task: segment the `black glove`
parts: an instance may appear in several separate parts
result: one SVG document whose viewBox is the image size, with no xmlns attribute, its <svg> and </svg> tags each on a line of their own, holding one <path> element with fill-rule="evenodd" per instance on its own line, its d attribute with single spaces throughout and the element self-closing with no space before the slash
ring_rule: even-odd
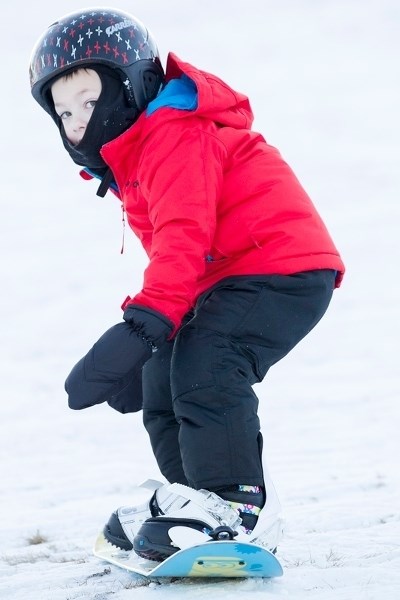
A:
<svg viewBox="0 0 400 600">
<path fill-rule="evenodd" d="M 141 372 L 144 364 L 164 341 L 169 337 L 173 330 L 173 325 L 166 317 L 148 308 L 136 305 L 129 305 L 123 314 L 124 322 L 115 325 L 106 331 L 83 358 L 74 366 L 65 383 L 65 389 L 68 395 L 68 403 L 70 408 L 78 410 L 101 403 L 106 401 L 113 408 L 122 413 L 139 411 L 142 407 L 142 395 Z"/>
</svg>

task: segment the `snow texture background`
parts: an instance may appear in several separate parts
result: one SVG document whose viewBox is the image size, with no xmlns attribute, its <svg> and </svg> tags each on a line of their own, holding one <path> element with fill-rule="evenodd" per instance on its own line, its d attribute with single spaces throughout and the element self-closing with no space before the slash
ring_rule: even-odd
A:
<svg viewBox="0 0 400 600">
<path fill-rule="evenodd" d="M 120 206 L 113 196 L 96 197 L 96 184 L 83 182 L 61 144 L 55 125 L 30 96 L 27 67 L 32 46 L 48 24 L 83 5 L 64 1 L 38 0 L 27 5 L 18 0 L 3 7 L 1 75 L 1 286 L 0 521 L 0 598 L 10 600 L 150 600 L 185 597 L 227 599 L 237 594 L 242 600 L 273 598 L 300 600 L 397 600 L 400 596 L 400 526 L 398 308 L 400 303 L 399 266 L 400 83 L 399 78 L 400 5 L 397 0 L 214 0 L 122 1 L 115 6 L 133 13 L 147 24 L 157 39 L 164 61 L 168 50 L 217 75 L 250 96 L 256 119 L 254 128 L 280 149 L 314 200 L 346 262 L 347 272 L 342 288 L 336 291 L 329 311 L 317 328 L 256 387 L 269 466 L 285 509 L 286 535 L 279 552 L 286 574 L 278 580 L 148 583 L 98 561 L 90 554 L 93 540 L 114 507 L 138 501 L 137 482 L 159 475 L 139 415 L 122 416 L 103 405 L 77 413 L 68 409 L 63 384 L 66 374 L 104 330 L 121 319 L 120 304 L 127 294 L 139 290 L 146 260 L 137 240 L 127 231 L 125 254 L 120 255 L 122 230 Z"/>
</svg>

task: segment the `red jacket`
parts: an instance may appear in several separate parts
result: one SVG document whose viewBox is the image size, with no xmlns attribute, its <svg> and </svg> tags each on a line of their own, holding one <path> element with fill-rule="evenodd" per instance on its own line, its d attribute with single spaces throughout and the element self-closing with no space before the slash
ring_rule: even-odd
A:
<svg viewBox="0 0 400 600">
<path fill-rule="evenodd" d="M 102 148 L 102 156 L 113 171 L 129 224 L 140 239 L 149 257 L 149 263 L 145 271 L 143 289 L 127 302 L 144 305 L 166 315 L 178 328 L 184 315 L 202 292 L 223 278 L 236 275 L 287 274 L 316 269 L 332 269 L 338 272 L 336 286 L 340 284 L 344 266 L 327 230 L 311 201 L 292 171 L 275 148 L 270 146 L 259 133 L 251 131 L 253 117 L 248 98 L 232 89 L 215 76 L 201 71 L 170 54 L 167 66 L 167 81 L 177 80 L 187 93 L 168 92 L 168 85 L 131 128 Z"/>
</svg>

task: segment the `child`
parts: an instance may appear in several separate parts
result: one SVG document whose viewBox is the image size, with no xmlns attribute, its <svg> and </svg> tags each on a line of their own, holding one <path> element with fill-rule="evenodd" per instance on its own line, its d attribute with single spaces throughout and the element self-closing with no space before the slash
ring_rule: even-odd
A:
<svg viewBox="0 0 400 600">
<path fill-rule="evenodd" d="M 108 542 L 155 560 L 162 560 L 180 547 L 168 532 L 175 524 L 209 532 L 220 526 L 237 531 L 239 537 L 276 549 L 280 534 L 279 503 L 262 461 L 262 438 L 257 412 L 258 400 L 251 386 L 263 380 L 270 367 L 287 354 L 321 319 L 344 272 L 344 265 L 315 207 L 280 153 L 251 128 L 253 118 L 248 98 L 230 88 L 225 82 L 169 54 L 164 75 L 156 45 L 146 28 L 134 17 L 119 10 L 92 8 L 65 16 L 47 29 L 32 52 L 30 75 L 32 95 L 57 124 L 64 145 L 73 160 L 84 167 L 83 178 L 100 178 L 99 196 L 111 189 L 120 199 L 129 224 L 149 255 L 142 289 L 123 303 L 123 321 L 110 328 L 75 366 L 65 382 L 71 408 L 78 409 L 106 401 L 122 413 L 143 409 L 143 418 L 159 468 L 168 483 L 155 483 L 151 499 L 142 506 L 116 509 L 103 530 Z"/>
</svg>

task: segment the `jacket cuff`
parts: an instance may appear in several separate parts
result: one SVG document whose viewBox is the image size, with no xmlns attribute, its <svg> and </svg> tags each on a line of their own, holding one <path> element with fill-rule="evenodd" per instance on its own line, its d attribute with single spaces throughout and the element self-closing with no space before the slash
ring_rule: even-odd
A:
<svg viewBox="0 0 400 600">
<path fill-rule="evenodd" d="M 169 338 L 174 330 L 174 325 L 166 316 L 150 308 L 140 305 L 130 304 L 124 309 L 123 319 L 130 324 L 136 333 L 143 338 L 155 348 L 159 347 L 163 343 Z"/>
</svg>

